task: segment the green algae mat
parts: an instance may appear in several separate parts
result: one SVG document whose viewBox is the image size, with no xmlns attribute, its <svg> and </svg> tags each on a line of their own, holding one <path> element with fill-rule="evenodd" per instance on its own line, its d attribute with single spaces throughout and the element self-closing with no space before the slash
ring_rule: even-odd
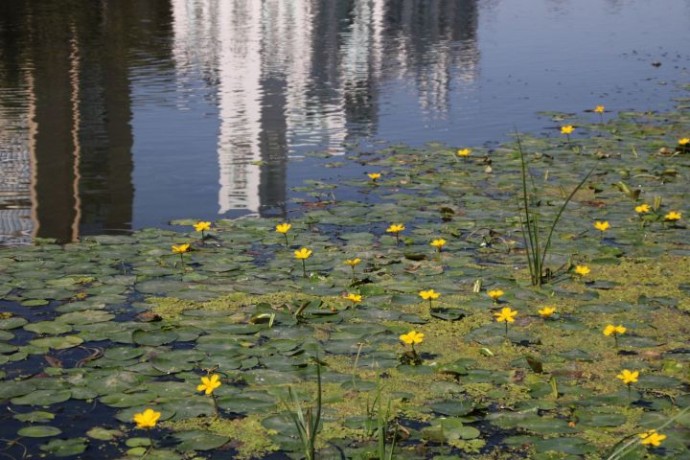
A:
<svg viewBox="0 0 690 460">
<path fill-rule="evenodd" d="M 430 145 L 420 150 L 398 145 L 373 152 L 353 152 L 347 160 L 366 165 L 368 175 L 339 184 L 311 182 L 304 185 L 303 212 L 288 222 L 250 219 L 212 223 L 178 222 L 180 232 L 146 229 L 129 236 L 95 236 L 67 246 L 41 242 L 33 247 L 0 249 L 0 456 L 8 458 L 303 458 L 642 459 L 659 458 L 690 459 L 690 242 L 685 220 L 690 169 L 690 110 L 683 99 L 672 113 L 621 113 L 614 119 L 551 113 L 553 136 L 519 135 L 529 179 L 528 208 L 540 217 L 538 233 L 545 239 L 551 223 L 581 179 L 594 170 L 564 209 L 544 261 L 545 284 L 533 287 L 528 267 L 521 159 L 516 142 L 491 150 Z M 360 199 L 338 202 L 338 188 L 352 189 Z"/>
</svg>

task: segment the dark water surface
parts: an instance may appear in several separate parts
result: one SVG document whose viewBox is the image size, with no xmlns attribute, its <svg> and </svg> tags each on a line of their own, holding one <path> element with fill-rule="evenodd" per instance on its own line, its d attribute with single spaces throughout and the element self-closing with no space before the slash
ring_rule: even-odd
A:
<svg viewBox="0 0 690 460">
<path fill-rule="evenodd" d="M 387 142 L 417 144 L 436 140 L 458 147 L 500 142 L 512 129 L 553 132 L 554 124 L 536 113 L 542 110 L 581 112 L 603 103 L 612 115 L 621 110 L 666 110 L 690 78 L 690 0 L 535 0 L 530 2 L 501 0 L 141 0 L 5 0 L 0 3 L 0 244 L 26 244 L 34 236 L 71 240 L 83 235 L 163 225 L 171 219 L 187 217 L 213 219 L 251 214 L 284 217 L 295 208 L 292 188 L 310 177 L 335 181 L 364 172 L 351 165 L 326 170 L 324 161 L 303 155 L 317 150 L 338 158 L 356 146 L 367 148 Z"/>
</svg>

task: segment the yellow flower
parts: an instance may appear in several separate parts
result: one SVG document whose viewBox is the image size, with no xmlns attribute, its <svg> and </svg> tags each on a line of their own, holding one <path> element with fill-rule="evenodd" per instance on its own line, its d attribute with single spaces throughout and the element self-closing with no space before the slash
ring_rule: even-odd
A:
<svg viewBox="0 0 690 460">
<path fill-rule="evenodd" d="M 561 126 L 560 130 L 561 134 L 565 134 L 567 135 L 571 134 L 574 130 L 574 126 L 572 125 L 563 125 L 565 126 Z"/>
<path fill-rule="evenodd" d="M 623 383 L 627 385 L 638 382 L 639 371 L 631 371 L 625 368 L 622 372 L 615 377 L 623 381 Z"/>
<path fill-rule="evenodd" d="M 195 231 L 200 232 L 207 230 L 210 230 L 211 226 L 211 222 L 205 221 L 199 221 L 193 225 Z"/>
<path fill-rule="evenodd" d="M 686 145 L 690 144 L 690 138 L 682 138 L 678 140 L 678 144 L 682 146 L 688 146 Z"/>
<path fill-rule="evenodd" d="M 209 377 L 201 377 L 201 381 L 202 383 L 197 386 L 197 391 L 205 391 L 205 395 L 211 395 L 215 389 L 221 386 L 220 376 L 217 374 L 213 374 Z"/>
<path fill-rule="evenodd" d="M 446 244 L 446 240 L 442 239 L 444 238 L 438 238 L 440 239 L 435 239 L 429 244 L 432 246 L 439 249 L 439 250 Z"/>
<path fill-rule="evenodd" d="M 440 297 L 440 293 L 435 292 L 433 289 L 431 289 L 424 291 L 424 290 L 419 292 L 419 296 L 424 300 L 432 300 L 436 299 Z"/>
<path fill-rule="evenodd" d="M 402 224 L 392 224 L 387 228 L 386 232 L 391 233 L 398 233 L 405 230 L 405 226 Z"/>
<path fill-rule="evenodd" d="M 494 301 L 498 301 L 500 297 L 504 296 L 504 291 L 500 290 L 501 289 L 497 289 L 495 290 L 491 290 L 487 292 L 487 295 Z"/>
<path fill-rule="evenodd" d="M 177 245 L 172 245 L 171 250 L 172 248 L 172 252 L 176 254 L 180 254 L 188 252 L 190 248 L 190 244 L 186 243 L 185 244 Z"/>
<path fill-rule="evenodd" d="M 358 294 L 351 293 L 347 293 L 349 294 L 344 298 L 351 301 L 354 303 L 360 303 L 362 300 L 362 295 Z"/>
<path fill-rule="evenodd" d="M 419 333 L 413 330 L 408 333 L 404 334 L 399 337 L 402 342 L 409 345 L 419 344 L 423 342 L 424 338 L 424 333 Z"/>
<path fill-rule="evenodd" d="M 576 266 L 574 270 L 575 273 L 581 276 L 584 276 L 590 273 L 591 271 L 589 267 L 584 265 L 576 265 Z"/>
<path fill-rule="evenodd" d="M 494 313 L 497 322 L 502 322 L 511 323 L 515 321 L 514 317 L 519 313 L 515 310 L 513 310 L 509 307 L 504 307 L 500 313 Z"/>
<path fill-rule="evenodd" d="M 287 223 L 282 223 L 277 225 L 276 224 L 276 229 L 275 231 L 282 234 L 286 234 L 291 228 L 291 224 Z"/>
<path fill-rule="evenodd" d="M 644 204 L 639 205 L 634 208 L 636 213 L 641 214 L 650 212 L 651 208 L 648 204 L 644 203 Z"/>
<path fill-rule="evenodd" d="M 667 221 L 677 221 L 677 220 L 681 219 L 681 213 L 677 211 L 669 211 L 663 218 Z"/>
<path fill-rule="evenodd" d="M 468 148 L 463 148 L 465 149 L 458 149 L 457 151 L 457 155 L 461 157 L 466 157 L 470 155 L 472 150 Z"/>
<path fill-rule="evenodd" d="M 657 447 L 661 445 L 661 442 L 667 438 L 667 436 L 663 434 L 658 433 L 653 429 L 641 434 L 637 435 L 642 439 L 641 442 L 642 445 L 652 445 L 653 447 Z"/>
<path fill-rule="evenodd" d="M 349 266 L 353 267 L 361 263 L 361 259 L 359 258 L 355 258 L 353 259 L 348 259 L 344 261 L 345 264 Z"/>
<path fill-rule="evenodd" d="M 610 324 L 605 327 L 603 334 L 607 336 L 624 334 L 627 330 L 628 329 L 621 325 L 615 326 L 611 324 Z"/>
<path fill-rule="evenodd" d="M 594 112 L 597 113 L 604 113 L 605 109 L 606 108 L 602 105 L 596 105 L 595 109 L 594 107 Z"/>
<path fill-rule="evenodd" d="M 367 173 L 368 177 L 373 181 L 375 181 L 381 177 L 381 173 Z"/>
<path fill-rule="evenodd" d="M 312 250 L 302 247 L 301 249 L 297 250 L 294 251 L 295 258 L 299 260 L 304 260 L 308 258 L 312 255 Z"/>
<path fill-rule="evenodd" d="M 133 417 L 134 422 L 137 424 L 137 428 L 143 429 L 144 428 L 153 428 L 156 424 L 162 413 L 152 410 L 154 409 L 147 408 L 144 412 L 140 413 L 135 413 Z"/>
<path fill-rule="evenodd" d="M 603 232 L 607 231 L 610 227 L 610 225 L 608 221 L 595 221 L 594 226 L 594 228 Z"/>
<path fill-rule="evenodd" d="M 545 318 L 547 318 L 551 316 L 556 312 L 556 308 L 554 307 L 550 307 L 546 306 L 548 307 L 543 307 L 542 309 L 538 310 L 539 315 Z"/>
</svg>

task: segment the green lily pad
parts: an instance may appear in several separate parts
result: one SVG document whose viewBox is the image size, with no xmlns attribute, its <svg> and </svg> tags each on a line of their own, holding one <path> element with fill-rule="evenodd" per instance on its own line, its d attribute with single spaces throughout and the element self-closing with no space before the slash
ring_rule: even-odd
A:
<svg viewBox="0 0 690 460">
<path fill-rule="evenodd" d="M 12 404 L 23 405 L 46 406 L 53 404 L 60 403 L 69 400 L 72 394 L 70 390 L 35 390 L 23 396 L 16 397 L 11 399 Z"/>
<path fill-rule="evenodd" d="M 49 437 L 58 435 L 63 432 L 59 428 L 51 426 L 41 425 L 36 425 L 19 429 L 17 433 L 19 436 L 36 438 Z"/>
<path fill-rule="evenodd" d="M 81 438 L 73 438 L 65 440 L 59 439 L 54 439 L 46 444 L 40 446 L 41 450 L 48 453 L 53 456 L 58 457 L 65 457 L 78 455 L 84 452 L 88 445 L 88 439 L 79 437 Z"/>
<path fill-rule="evenodd" d="M 28 324 L 24 326 L 24 329 L 28 331 L 43 335 L 57 335 L 66 333 L 72 331 L 72 326 L 64 323 L 53 321 L 43 321 Z"/>
<path fill-rule="evenodd" d="M 65 336 L 49 337 L 34 339 L 29 342 L 32 346 L 55 349 L 58 350 L 70 348 L 80 345 L 84 342 L 82 338 L 78 336 L 72 335 Z"/>
<path fill-rule="evenodd" d="M 28 413 L 16 414 L 15 413 L 14 418 L 18 420 L 23 422 L 34 423 L 47 422 L 52 420 L 56 417 L 53 413 L 42 411 L 33 411 Z"/>
<path fill-rule="evenodd" d="M 174 342 L 178 337 L 177 333 L 171 330 L 168 331 L 164 330 L 153 330 L 149 331 L 143 330 L 135 330 L 132 335 L 134 342 L 140 345 L 153 346 L 158 346 Z"/>
<path fill-rule="evenodd" d="M 27 324 L 29 321 L 21 317 L 11 317 L 4 319 L 0 319 L 0 330 L 9 330 L 18 328 L 23 326 Z"/>
<path fill-rule="evenodd" d="M 109 429 L 101 427 L 93 427 L 86 432 L 86 435 L 90 438 L 102 441 L 111 441 L 119 437 L 124 436 L 124 432 L 116 429 Z"/>
<path fill-rule="evenodd" d="M 175 447 L 181 451 L 206 451 L 219 448 L 230 441 L 230 437 L 217 435 L 203 431 L 197 431 L 189 431 L 176 433 L 175 436 L 181 443 Z"/>
</svg>

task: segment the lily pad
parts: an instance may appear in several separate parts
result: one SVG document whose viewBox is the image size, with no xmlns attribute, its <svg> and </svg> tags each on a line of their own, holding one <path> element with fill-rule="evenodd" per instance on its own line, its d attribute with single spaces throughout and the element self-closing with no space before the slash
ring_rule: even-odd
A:
<svg viewBox="0 0 690 460">
<path fill-rule="evenodd" d="M 17 435 L 25 437 L 32 437 L 34 438 L 49 437 L 58 435 L 63 432 L 57 427 L 42 425 L 31 426 L 22 428 L 18 430 Z"/>
</svg>

